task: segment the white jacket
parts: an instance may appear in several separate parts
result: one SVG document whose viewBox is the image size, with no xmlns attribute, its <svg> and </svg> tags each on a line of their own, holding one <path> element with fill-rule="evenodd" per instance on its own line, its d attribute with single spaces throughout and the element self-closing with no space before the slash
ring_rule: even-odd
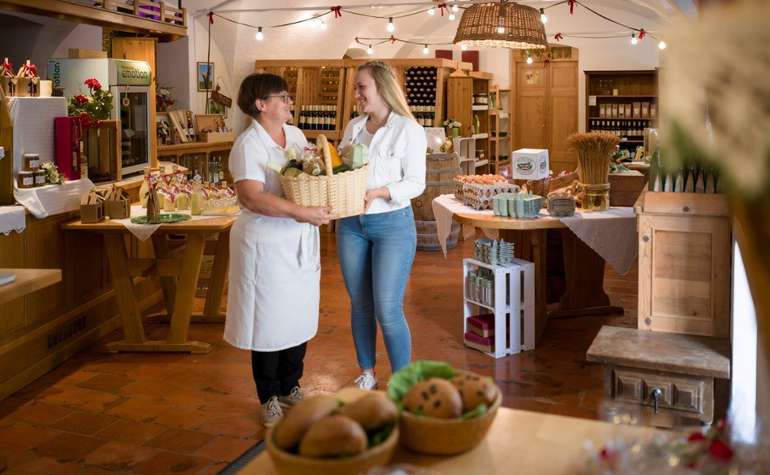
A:
<svg viewBox="0 0 770 475">
<path fill-rule="evenodd" d="M 427 140 L 423 127 L 407 117 L 391 112 L 384 126 L 376 131 L 368 148 L 369 167 L 368 172 L 368 189 L 387 187 L 392 200 L 377 199 L 370 206 L 366 214 L 374 214 L 392 211 L 410 206 L 410 200 L 419 196 L 425 188 Z M 357 143 L 357 139 L 368 118 L 367 114 L 351 120 L 346 127 L 340 147 L 353 143 Z"/>
</svg>

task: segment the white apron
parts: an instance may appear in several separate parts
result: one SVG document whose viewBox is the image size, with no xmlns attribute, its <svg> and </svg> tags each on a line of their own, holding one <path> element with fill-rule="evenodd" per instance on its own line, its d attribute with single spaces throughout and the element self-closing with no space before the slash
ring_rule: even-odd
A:
<svg viewBox="0 0 770 475">
<path fill-rule="evenodd" d="M 317 332 L 320 294 L 320 241 L 318 228 L 306 223 L 299 223 L 292 219 L 263 216 L 244 210 L 230 231 L 230 256 L 227 307 L 224 340 L 235 347 L 256 351 L 278 351 L 296 346 L 313 338 Z M 231 152 L 231 160 L 241 164 L 248 159 L 251 166 L 258 160 L 259 174 L 264 174 L 265 191 L 282 196 L 278 175 L 268 164 L 283 165 L 286 160 L 282 152 L 255 122 L 251 130 L 245 131 L 246 139 L 253 140 L 249 145 Z M 304 138 L 299 131 L 287 127 L 287 141 L 303 145 Z M 250 154 L 257 144 L 266 146 L 257 154 Z M 242 173 L 243 178 L 251 178 L 252 171 Z M 241 175 L 242 168 L 236 164 L 237 174 Z"/>
</svg>

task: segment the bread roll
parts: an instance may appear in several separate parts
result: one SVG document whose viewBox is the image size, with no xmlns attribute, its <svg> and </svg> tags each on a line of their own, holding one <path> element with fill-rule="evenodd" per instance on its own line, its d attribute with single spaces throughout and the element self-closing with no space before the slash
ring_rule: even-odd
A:
<svg viewBox="0 0 770 475">
<path fill-rule="evenodd" d="M 330 414 L 338 408 L 339 404 L 335 397 L 327 395 L 315 395 L 302 400 L 293 406 L 288 412 L 284 418 L 275 428 L 274 442 L 280 448 L 286 450 L 290 450 L 298 444 L 307 431 L 310 426 L 317 421 Z"/>
<path fill-rule="evenodd" d="M 398 414 L 395 404 L 391 401 L 382 393 L 370 391 L 365 395 L 351 403 L 343 406 L 340 413 L 349 417 L 360 424 L 365 431 L 369 431 L 380 428 L 388 424 L 396 421 Z"/>
<path fill-rule="evenodd" d="M 461 397 L 457 389 L 450 381 L 439 378 L 432 378 L 425 381 L 413 385 L 404 397 L 403 402 L 404 408 L 409 412 L 426 416 L 440 418 L 458 418 L 462 413 L 463 405 Z"/>
<path fill-rule="evenodd" d="M 302 439 L 300 443 L 299 452 L 300 456 L 315 457 L 353 456 L 365 451 L 368 443 L 366 434 L 360 425 L 349 417 L 342 415 L 332 415 L 323 418 L 312 425 Z"/>
<path fill-rule="evenodd" d="M 455 377 L 450 381 L 458 390 L 462 399 L 464 413 L 473 410 L 482 403 L 489 407 L 493 403 L 496 396 L 495 386 L 491 379 L 477 375 L 465 373 Z"/>
</svg>

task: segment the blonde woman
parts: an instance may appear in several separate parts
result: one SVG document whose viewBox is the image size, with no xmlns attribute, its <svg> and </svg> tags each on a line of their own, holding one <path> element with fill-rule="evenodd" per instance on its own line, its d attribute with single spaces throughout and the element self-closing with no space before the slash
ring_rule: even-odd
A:
<svg viewBox="0 0 770 475">
<path fill-rule="evenodd" d="M 365 198 L 365 214 L 340 220 L 337 227 L 338 253 L 345 283 L 351 302 L 351 323 L 358 363 L 362 372 L 355 382 L 362 389 L 376 389 L 375 360 L 377 322 L 381 328 L 393 373 L 411 361 L 411 336 L 403 310 L 404 293 L 416 250 L 416 232 L 410 200 L 420 195 L 425 187 L 426 136 L 422 127 L 414 120 L 392 70 L 383 62 L 371 61 L 359 67 L 355 79 L 355 96 L 360 116 L 349 122 L 339 146 L 358 143 L 366 144 L 369 152 L 368 187 Z"/>
</svg>

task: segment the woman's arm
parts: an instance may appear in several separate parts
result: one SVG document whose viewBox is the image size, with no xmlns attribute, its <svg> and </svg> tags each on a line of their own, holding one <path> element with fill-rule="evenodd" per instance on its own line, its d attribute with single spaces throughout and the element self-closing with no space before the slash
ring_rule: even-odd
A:
<svg viewBox="0 0 770 475">
<path fill-rule="evenodd" d="M 308 223 L 318 226 L 328 223 L 333 217 L 330 207 L 304 207 L 265 191 L 263 183 L 259 181 L 246 179 L 235 183 L 236 193 L 241 206 L 255 213 L 267 216 L 278 217 L 289 217 L 299 222 Z"/>
</svg>

